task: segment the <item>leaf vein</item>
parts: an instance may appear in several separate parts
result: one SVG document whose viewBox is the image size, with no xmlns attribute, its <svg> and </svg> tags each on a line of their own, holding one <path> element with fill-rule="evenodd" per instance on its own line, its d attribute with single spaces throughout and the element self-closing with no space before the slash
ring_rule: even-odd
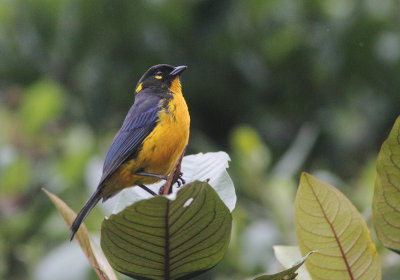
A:
<svg viewBox="0 0 400 280">
<path fill-rule="evenodd" d="M 148 258 L 145 256 L 136 254 L 131 251 L 126 250 L 126 249 L 119 246 L 117 244 L 111 237 L 110 239 L 110 233 L 112 233 L 112 231 L 110 231 L 106 234 L 110 242 L 118 248 L 130 255 L 132 255 L 140 258 L 145 259 L 151 262 L 155 263 L 162 264 L 162 262 L 157 261 L 153 259 Z M 154 270 L 154 267 L 145 265 L 143 264 L 138 264 L 128 260 L 122 258 L 122 256 L 114 254 L 114 250 L 108 250 L 108 252 L 122 260 L 132 264 L 149 268 L 153 268 Z M 117 236 L 118 237 L 120 238 L 121 237 Z M 125 239 L 124 241 L 126 241 Z"/>
<path fill-rule="evenodd" d="M 349 264 L 346 256 L 343 250 L 342 245 L 337 235 L 334 227 L 333 226 L 333 225 L 326 215 L 325 210 L 322 205 L 318 198 L 310 181 L 308 177 L 306 177 L 306 179 L 316 199 L 316 200 L 320 207 L 322 212 L 323 212 L 325 218 L 334 235 L 335 239 L 337 243 L 343 259 L 351 280 L 354 280 L 354 277 L 351 268 Z"/>
<path fill-rule="evenodd" d="M 157 252 L 152 251 L 147 248 L 142 247 L 136 244 L 131 243 L 130 241 L 117 234 L 117 233 L 112 230 L 112 227 L 110 227 L 109 229 L 108 227 L 108 232 L 113 234 L 116 237 L 129 244 L 133 247 L 135 247 L 143 250 L 152 253 L 161 257 L 164 257 L 164 255 Z M 137 256 L 153 261 L 158 262 L 154 260 L 147 258 L 146 257 L 137 255 L 132 252 L 132 250 L 129 251 L 119 246 L 110 238 L 110 240 L 115 246 L 128 253 L 133 255 Z M 137 237 L 129 235 L 134 238 L 131 239 L 137 239 L 135 238 Z"/>
</svg>

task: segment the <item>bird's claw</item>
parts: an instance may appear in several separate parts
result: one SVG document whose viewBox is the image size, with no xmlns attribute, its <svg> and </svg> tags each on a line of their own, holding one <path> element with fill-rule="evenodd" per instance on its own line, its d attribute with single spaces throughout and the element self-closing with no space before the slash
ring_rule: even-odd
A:
<svg viewBox="0 0 400 280">
<path fill-rule="evenodd" d="M 178 184 L 177 188 L 179 188 L 183 185 L 187 183 L 186 182 L 183 178 L 183 176 L 182 178 L 183 174 L 181 171 L 180 173 L 177 180 L 176 181 L 177 185 Z M 160 187 L 159 192 L 160 195 L 164 193 L 163 192 L 165 184 L 164 185 Z"/>
<path fill-rule="evenodd" d="M 183 179 L 183 174 L 184 173 L 180 172 L 179 176 L 176 182 L 178 184 L 178 188 L 179 188 L 187 182 Z"/>
</svg>

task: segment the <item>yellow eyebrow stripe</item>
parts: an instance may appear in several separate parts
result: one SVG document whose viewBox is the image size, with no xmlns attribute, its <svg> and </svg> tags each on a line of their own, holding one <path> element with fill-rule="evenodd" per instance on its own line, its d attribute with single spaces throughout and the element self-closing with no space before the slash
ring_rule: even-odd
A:
<svg viewBox="0 0 400 280">
<path fill-rule="evenodd" d="M 136 93 L 140 92 L 142 89 L 142 83 L 140 83 L 136 89 Z"/>
<path fill-rule="evenodd" d="M 162 76 L 158 75 L 156 75 L 155 78 L 158 79 L 162 79 Z"/>
</svg>

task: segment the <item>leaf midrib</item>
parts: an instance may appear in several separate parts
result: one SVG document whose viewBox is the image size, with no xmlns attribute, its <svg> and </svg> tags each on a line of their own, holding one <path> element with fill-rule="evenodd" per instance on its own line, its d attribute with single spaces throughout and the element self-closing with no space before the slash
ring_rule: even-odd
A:
<svg viewBox="0 0 400 280">
<path fill-rule="evenodd" d="M 169 265 L 169 257 L 170 259 L 169 252 L 170 248 L 169 239 L 170 239 L 169 232 L 169 219 L 170 205 L 171 201 L 169 200 L 167 200 L 166 208 L 165 225 L 165 255 L 164 270 L 165 280 L 169 280 L 170 278 Z"/>
<path fill-rule="evenodd" d="M 310 181 L 308 177 L 306 177 L 306 179 L 315 198 L 319 205 L 324 217 L 331 229 L 333 233 L 335 239 L 337 243 L 341 253 L 342 257 L 344 261 L 351 280 L 354 280 L 354 277 L 350 266 L 345 253 L 342 247 L 342 245 L 337 235 L 336 231 L 331 222 L 328 218 L 324 209 L 317 195 L 314 190 Z"/>
</svg>

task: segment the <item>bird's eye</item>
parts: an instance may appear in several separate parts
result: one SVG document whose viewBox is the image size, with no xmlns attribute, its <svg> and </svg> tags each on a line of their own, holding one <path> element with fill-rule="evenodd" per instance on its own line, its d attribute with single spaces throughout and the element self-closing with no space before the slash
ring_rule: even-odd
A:
<svg viewBox="0 0 400 280">
<path fill-rule="evenodd" d="M 163 72 L 159 71 L 155 74 L 155 78 L 158 79 L 162 79 L 162 73 Z"/>
</svg>

